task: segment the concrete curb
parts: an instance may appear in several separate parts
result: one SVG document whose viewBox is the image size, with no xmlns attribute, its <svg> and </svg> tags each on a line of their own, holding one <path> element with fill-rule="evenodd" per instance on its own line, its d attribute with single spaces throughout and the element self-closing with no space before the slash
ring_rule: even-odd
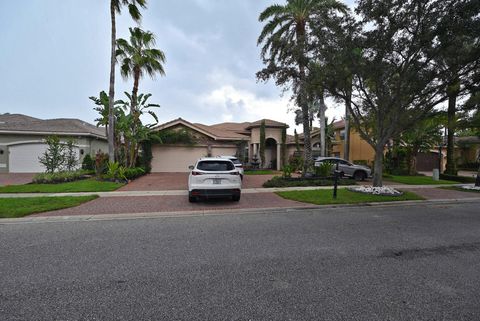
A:
<svg viewBox="0 0 480 321">
<path fill-rule="evenodd" d="M 188 190 L 160 190 L 158 191 L 123 191 L 101 192 L 87 192 L 65 193 L 4 193 L 0 194 L 0 198 L 15 198 L 38 197 L 78 196 L 98 195 L 100 197 L 131 197 L 154 196 L 184 196 L 188 195 Z M 322 190 L 327 189 L 332 189 L 332 186 L 312 186 L 308 187 L 296 187 L 274 188 L 258 188 L 242 189 L 242 193 L 247 194 L 268 193 L 272 193 L 286 191 Z M 439 185 L 387 185 L 390 187 L 397 189 L 422 189 L 431 188 L 461 186 L 466 184 L 443 184 Z M 350 186 L 341 186 L 338 188 L 345 188 Z"/>
<path fill-rule="evenodd" d="M 363 208 L 367 207 L 380 208 L 399 207 L 425 205 L 451 204 L 480 202 L 480 197 L 475 198 L 455 199 L 421 200 L 411 201 L 377 202 L 354 204 L 316 205 L 308 205 L 295 207 L 281 208 L 267 208 L 220 210 L 207 210 L 189 211 L 167 212 L 128 213 L 124 214 L 109 214 L 87 215 L 54 216 L 34 217 L 29 217 L 10 219 L 0 219 L 0 225 L 39 223 L 83 222 L 96 221 L 147 219 L 169 218 L 180 217 L 189 217 L 223 215 L 258 214 L 292 213 L 303 210 L 334 210 L 346 208 Z"/>
</svg>

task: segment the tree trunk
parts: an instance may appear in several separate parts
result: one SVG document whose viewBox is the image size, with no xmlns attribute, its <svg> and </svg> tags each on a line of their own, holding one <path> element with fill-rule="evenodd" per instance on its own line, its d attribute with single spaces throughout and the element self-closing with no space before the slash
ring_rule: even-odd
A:
<svg viewBox="0 0 480 321">
<path fill-rule="evenodd" d="M 379 187 L 383 186 L 383 160 L 384 144 L 379 144 L 378 142 L 375 148 L 375 160 L 374 167 L 373 182 L 373 186 L 375 187 Z"/>
<path fill-rule="evenodd" d="M 346 99 L 345 100 L 345 128 L 344 149 L 344 159 L 348 161 L 350 160 L 350 118 L 351 98 L 351 93 L 350 96 Z"/>
<path fill-rule="evenodd" d="M 408 159 L 408 174 L 412 176 L 417 174 L 416 165 L 417 167 L 417 161 L 418 149 L 415 147 L 413 147 L 412 151 L 410 151 Z"/>
<path fill-rule="evenodd" d="M 447 157 L 446 168 L 445 173 L 451 175 L 457 175 L 454 156 L 454 138 L 456 127 L 456 118 L 455 120 L 456 112 L 456 100 L 457 96 L 456 93 L 449 96 L 448 103 L 448 122 L 447 129 L 448 127 L 447 138 Z"/>
<path fill-rule="evenodd" d="M 108 133 L 107 137 L 108 141 L 108 147 L 109 161 L 114 163 L 115 159 L 115 145 L 114 141 L 115 129 L 114 104 L 115 71 L 116 57 L 116 22 L 114 0 L 111 0 L 110 3 L 111 25 L 111 60 L 110 73 L 109 96 L 109 113 L 108 117 L 109 121 L 108 126 Z"/>
<path fill-rule="evenodd" d="M 134 69 L 134 82 L 132 92 L 131 111 L 130 109 L 131 116 L 132 114 L 133 116 L 136 111 L 137 100 L 139 84 L 140 75 L 140 71 L 139 67 L 135 66 Z"/>
<path fill-rule="evenodd" d="M 476 182 L 475 180 L 475 185 L 476 187 L 480 187 L 480 165 L 477 172 Z"/>
<path fill-rule="evenodd" d="M 325 115 L 326 107 L 324 97 L 324 93 L 322 92 L 320 93 L 319 102 L 320 103 L 319 110 L 320 134 L 320 155 L 323 157 L 327 156 L 326 155 L 326 126 Z"/>
</svg>

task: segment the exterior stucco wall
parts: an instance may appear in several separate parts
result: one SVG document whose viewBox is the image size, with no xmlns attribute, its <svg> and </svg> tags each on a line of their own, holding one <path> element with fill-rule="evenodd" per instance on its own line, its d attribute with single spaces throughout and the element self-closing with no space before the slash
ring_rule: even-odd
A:
<svg viewBox="0 0 480 321">
<path fill-rule="evenodd" d="M 44 143 L 47 136 L 45 135 L 29 135 L 31 134 L 23 135 L 0 134 L 0 150 L 3 150 L 3 155 L 0 151 L 0 173 L 4 173 L 9 172 L 9 146 L 17 146 L 22 144 L 37 143 Z M 73 138 L 77 147 L 85 152 L 80 157 L 80 164 L 85 154 L 89 153 L 94 155 L 97 150 L 108 151 L 108 145 L 106 140 L 104 140 L 88 137 L 75 136 Z M 60 140 L 64 142 L 71 137 L 65 136 L 60 136 Z"/>
</svg>

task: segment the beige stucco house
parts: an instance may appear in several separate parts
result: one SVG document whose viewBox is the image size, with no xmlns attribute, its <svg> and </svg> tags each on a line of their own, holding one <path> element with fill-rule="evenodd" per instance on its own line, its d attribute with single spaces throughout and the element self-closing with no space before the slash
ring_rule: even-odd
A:
<svg viewBox="0 0 480 321">
<path fill-rule="evenodd" d="M 99 128 L 93 125 L 77 119 L 50 119 L 44 120 L 20 114 L 14 114 L 6 113 L 0 115 L 0 173 L 35 173 L 45 171 L 38 159 L 46 149 L 45 138 L 52 135 L 56 135 L 63 141 L 70 138 L 74 139 L 80 164 L 86 154 L 94 155 L 99 150 L 106 152 L 108 151 L 108 145 L 104 128 Z"/>
<path fill-rule="evenodd" d="M 152 146 L 152 172 L 188 172 L 188 166 L 194 164 L 197 159 L 208 156 L 233 155 L 242 155 L 248 162 L 252 162 L 259 153 L 260 145 L 260 129 L 262 121 L 236 123 L 232 122 L 221 123 L 212 125 L 207 125 L 189 122 L 181 118 L 165 123 L 153 128 L 154 131 L 171 130 L 177 131 L 182 130 L 186 130 L 194 136 L 195 144 L 156 144 Z M 289 125 L 279 122 L 273 120 L 265 119 L 265 163 L 261 166 L 265 168 L 281 169 L 282 133 Z"/>
</svg>

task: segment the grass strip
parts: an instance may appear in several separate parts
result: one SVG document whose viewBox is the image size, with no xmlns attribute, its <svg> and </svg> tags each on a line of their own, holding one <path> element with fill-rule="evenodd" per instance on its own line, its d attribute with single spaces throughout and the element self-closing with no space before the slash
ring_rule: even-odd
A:
<svg viewBox="0 0 480 321">
<path fill-rule="evenodd" d="M 458 182 L 447 180 L 441 180 L 435 181 L 432 177 L 426 176 L 405 176 L 393 175 L 389 175 L 384 177 L 384 179 L 390 181 L 403 184 L 412 185 L 430 185 L 453 184 L 458 184 Z"/>
<path fill-rule="evenodd" d="M 337 199 L 333 199 L 333 190 L 330 189 L 299 191 L 277 192 L 277 194 L 283 198 L 300 202 L 319 205 L 338 204 L 352 204 L 376 202 L 388 202 L 414 200 L 423 200 L 424 198 L 414 193 L 405 191 L 403 195 L 399 196 L 391 196 L 375 195 L 349 191 L 349 190 L 342 188 L 337 191 Z"/>
<path fill-rule="evenodd" d="M 102 192 L 113 191 L 123 186 L 123 183 L 119 183 L 104 181 L 99 181 L 95 179 L 86 179 L 72 182 L 53 184 L 34 184 L 14 185 L 4 186 L 0 187 L 0 193 L 59 193 L 82 192 Z"/>
<path fill-rule="evenodd" d="M 77 206 L 83 203 L 96 199 L 99 196 L 93 195 L 88 196 L 80 196 L 74 197 L 70 196 L 54 197 L 43 197 L 21 198 L 0 198 L 0 218 L 17 218 L 32 214 L 62 209 Z"/>
</svg>

